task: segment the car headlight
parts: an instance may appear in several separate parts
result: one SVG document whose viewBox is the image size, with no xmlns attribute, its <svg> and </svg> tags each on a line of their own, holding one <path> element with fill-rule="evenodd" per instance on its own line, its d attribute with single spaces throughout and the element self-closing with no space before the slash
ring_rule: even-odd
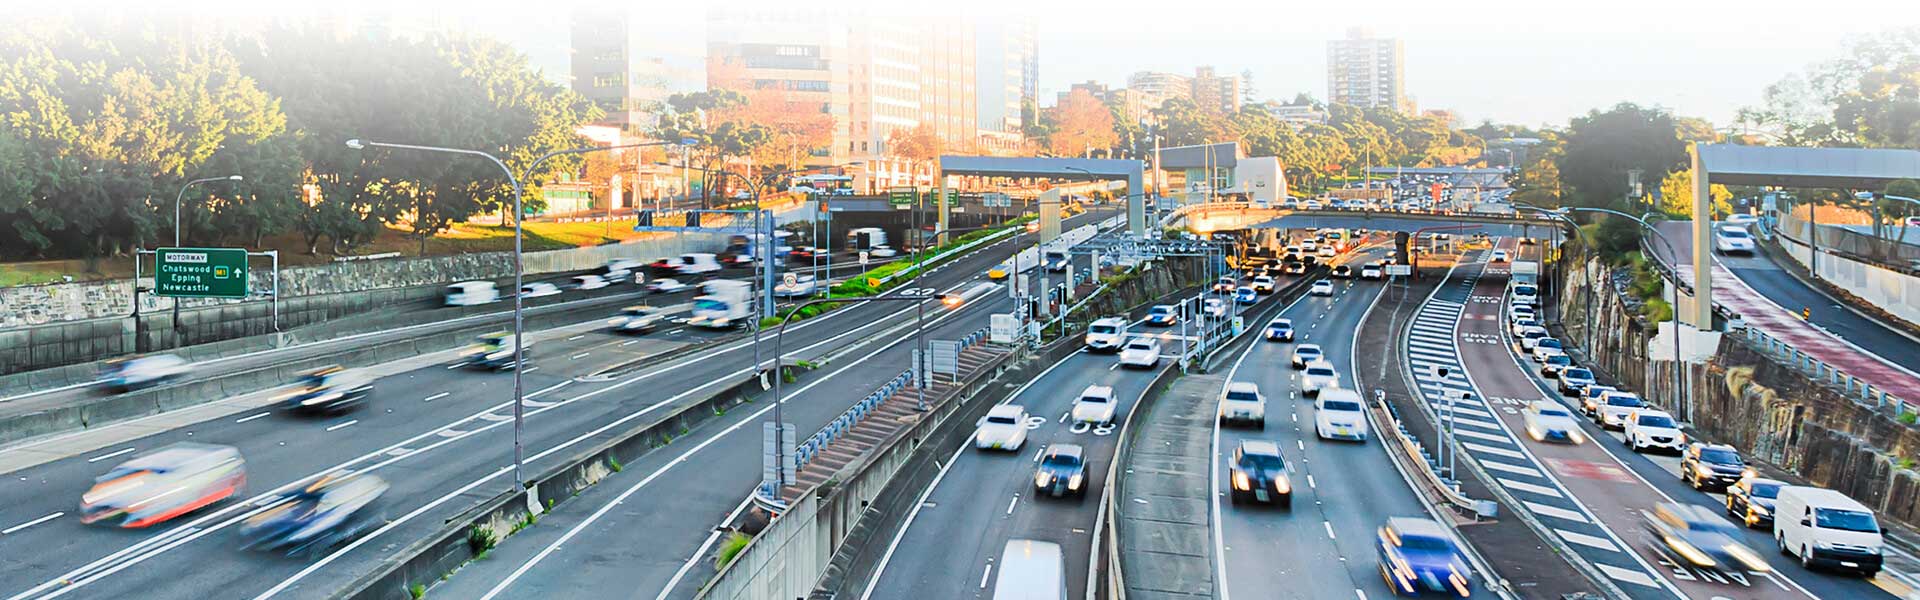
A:
<svg viewBox="0 0 1920 600">
<path fill-rule="evenodd" d="M 342 393 L 337 392 L 331 392 L 301 401 L 302 406 L 309 406 L 328 402 L 342 398 Z"/>
<path fill-rule="evenodd" d="M 1716 563 L 1712 558 L 1688 542 L 1668 536 L 1663 536 L 1668 546 L 1687 560 L 1697 566 L 1704 567 L 1713 567 Z"/>
<path fill-rule="evenodd" d="M 1035 483 L 1036 487 L 1047 487 L 1051 482 L 1052 478 L 1050 474 L 1046 472 L 1038 472 L 1035 477 Z"/>
<path fill-rule="evenodd" d="M 1761 504 L 1749 502 L 1749 508 L 1755 515 L 1762 516 L 1768 516 L 1771 512 L 1769 508 Z"/>
<path fill-rule="evenodd" d="M 1081 486 L 1083 482 L 1083 474 L 1074 474 L 1069 480 L 1068 485 L 1069 489 L 1078 490 Z"/>
<path fill-rule="evenodd" d="M 512 356 L 512 351 L 502 351 L 488 354 L 484 357 L 488 360 L 504 360 Z"/>
<path fill-rule="evenodd" d="M 1246 474 L 1237 472 L 1233 474 L 1233 484 L 1235 489 L 1242 491 L 1250 491 L 1250 481 Z"/>
<path fill-rule="evenodd" d="M 1284 494 L 1290 493 L 1291 487 L 1289 477 L 1282 475 L 1276 478 L 1275 483 L 1277 491 Z"/>
<path fill-rule="evenodd" d="M 1763 559 L 1750 549 L 1739 543 L 1730 543 L 1722 547 L 1723 551 L 1733 557 L 1746 568 L 1753 571 L 1766 572 L 1771 569 Z"/>
</svg>

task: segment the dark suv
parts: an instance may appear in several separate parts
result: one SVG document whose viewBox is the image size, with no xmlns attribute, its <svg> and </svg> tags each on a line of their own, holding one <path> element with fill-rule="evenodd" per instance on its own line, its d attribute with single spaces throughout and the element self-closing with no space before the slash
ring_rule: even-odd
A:
<svg viewBox="0 0 1920 600">
<path fill-rule="evenodd" d="M 1746 469 L 1746 462 L 1732 446 L 1700 443 L 1692 443 L 1682 454 L 1679 476 L 1681 480 L 1696 489 L 1724 489 L 1740 480 Z"/>
</svg>

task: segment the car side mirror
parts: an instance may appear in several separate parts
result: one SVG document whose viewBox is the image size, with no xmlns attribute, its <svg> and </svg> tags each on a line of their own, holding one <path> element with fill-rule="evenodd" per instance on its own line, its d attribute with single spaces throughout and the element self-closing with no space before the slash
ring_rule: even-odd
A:
<svg viewBox="0 0 1920 600">
<path fill-rule="evenodd" d="M 1811 527 L 1811 520 L 1807 518 L 1800 519 L 1800 526 Z"/>
</svg>

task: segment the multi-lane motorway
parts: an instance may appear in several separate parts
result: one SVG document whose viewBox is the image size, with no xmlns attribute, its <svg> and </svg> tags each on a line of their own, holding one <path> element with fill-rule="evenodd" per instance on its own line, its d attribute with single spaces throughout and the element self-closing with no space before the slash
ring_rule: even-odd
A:
<svg viewBox="0 0 1920 600">
<path fill-rule="evenodd" d="M 198 598 L 217 597 L 321 597 L 365 573 L 389 553 L 438 529 L 444 520 L 511 486 L 511 375 L 450 369 L 451 356 L 442 354 L 406 361 L 376 382 L 377 400 L 356 414 L 309 420 L 266 410 L 177 425 L 93 452 L 58 458 L 7 473 L 10 483 L 0 494 L 10 520 L 34 524 L 7 532 L 0 592 L 12 598 L 83 597 Z M 536 471 L 681 399 L 714 390 L 718 382 L 750 371 L 753 351 L 745 341 L 730 341 L 695 355 L 602 380 L 581 378 L 615 363 L 709 337 L 710 333 L 684 330 L 636 339 L 622 339 L 590 325 L 540 343 L 525 376 L 529 399 L 524 437 L 530 470 Z M 144 531 L 80 525 L 73 507 L 93 478 L 127 455 L 180 441 L 220 443 L 238 447 L 247 462 L 246 501 L 232 502 Z M 234 529 L 255 508 L 253 501 L 341 468 L 376 473 L 393 484 L 383 500 L 387 523 L 367 536 L 322 556 L 291 559 L 241 550 Z M 791 327 L 785 343 L 790 359 L 811 359 L 871 337 L 899 336 L 898 328 L 911 324 L 915 312 L 905 303 L 866 303 Z M 945 289 L 974 278 L 1009 254 L 1012 245 L 999 242 L 924 278 L 923 286 Z M 722 513 L 744 497 L 743 488 L 720 490 Z M 757 447 L 714 446 L 718 449 L 757 457 Z M 858 396 L 852 394 L 822 401 L 839 403 L 836 413 Z M 716 524 L 722 514 L 713 514 L 696 525 Z M 985 311 L 968 318 L 983 327 Z M 661 506 L 685 501 L 666 495 Z"/>
</svg>

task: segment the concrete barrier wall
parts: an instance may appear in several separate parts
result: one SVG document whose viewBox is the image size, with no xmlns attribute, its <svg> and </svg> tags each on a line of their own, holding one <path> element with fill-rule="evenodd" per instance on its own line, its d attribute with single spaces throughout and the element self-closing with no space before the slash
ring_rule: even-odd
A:
<svg viewBox="0 0 1920 600">
<path fill-rule="evenodd" d="M 1818 258 L 1818 276 L 1835 287 L 1888 313 L 1909 323 L 1920 323 L 1920 277 L 1823 251 Z M 1811 248 L 1793 239 L 1783 236 L 1774 236 L 1782 249 L 1804 269 L 1813 261 Z"/>
</svg>

